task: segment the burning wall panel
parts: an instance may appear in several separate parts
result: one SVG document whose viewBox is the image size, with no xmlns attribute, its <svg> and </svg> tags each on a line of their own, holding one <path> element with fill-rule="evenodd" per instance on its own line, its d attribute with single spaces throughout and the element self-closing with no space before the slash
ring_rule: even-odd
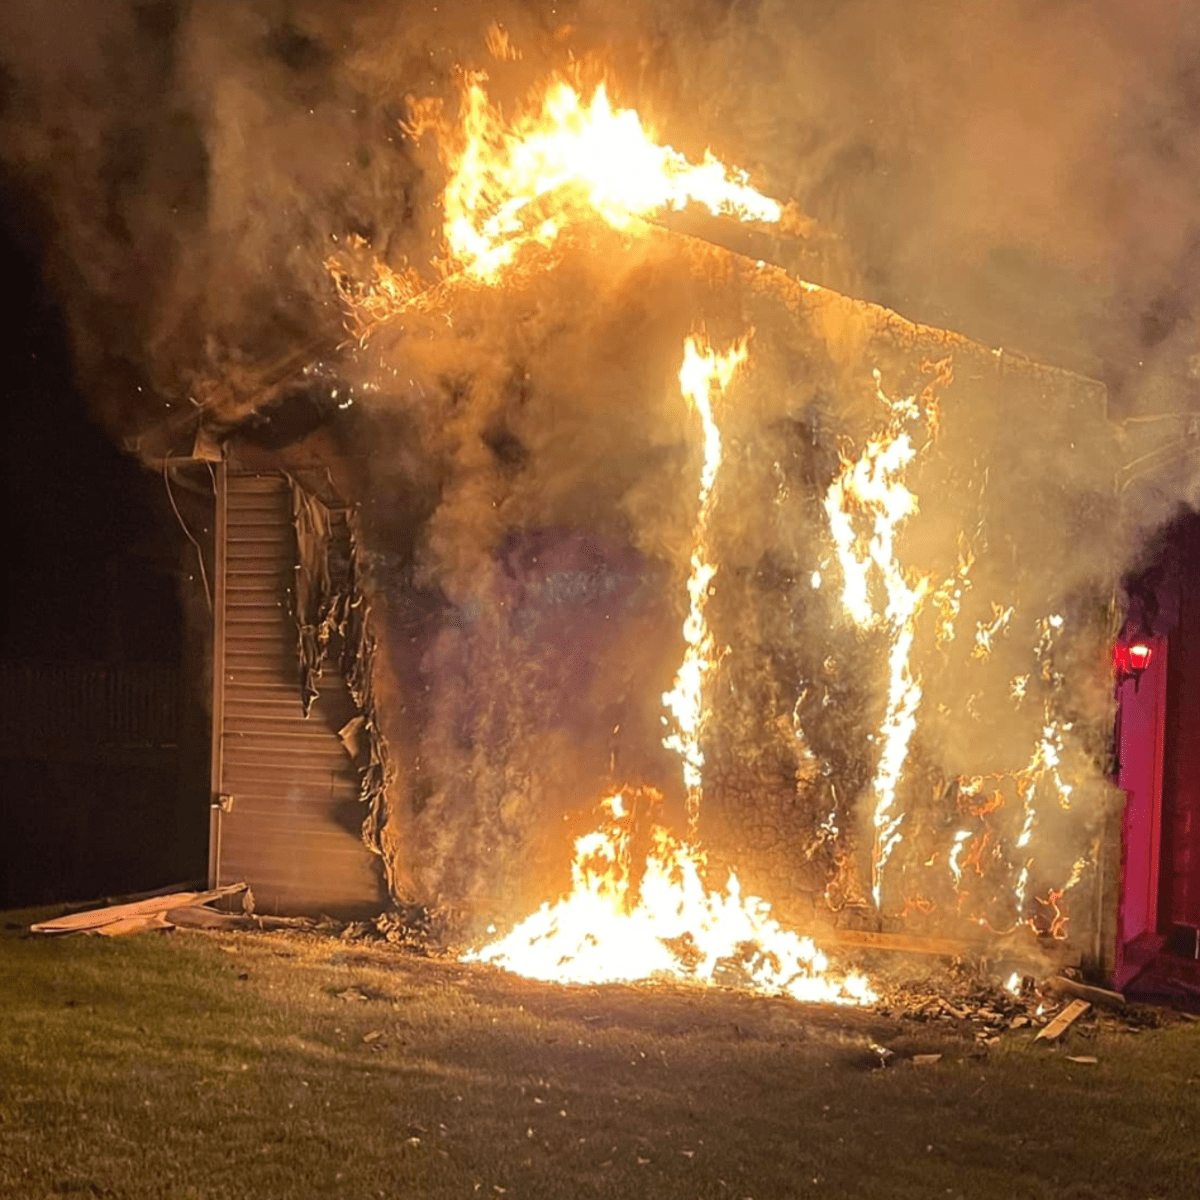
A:
<svg viewBox="0 0 1200 1200">
<path fill-rule="evenodd" d="M 295 488 L 278 468 L 259 470 L 233 456 L 221 467 L 216 602 L 219 618 L 214 634 L 214 726 L 213 791 L 222 801 L 211 813 L 210 883 L 248 881 L 260 914 L 321 913 L 344 917 L 375 914 L 387 898 L 376 862 L 354 830 L 363 820 L 360 781 L 338 735 L 354 708 L 337 663 L 329 662 L 317 696 L 313 679 L 298 660 L 295 600 L 304 554 L 298 555 L 292 512 Z"/>
<path fill-rule="evenodd" d="M 565 885 L 568 838 L 587 829 L 596 799 L 627 783 L 661 790 L 667 819 L 682 828 L 687 812 L 679 759 L 663 747 L 663 700 L 681 660 L 702 460 L 701 428 L 676 382 L 686 337 L 700 327 L 719 348 L 748 335 L 749 361 L 713 406 L 725 453 L 712 490 L 708 537 L 714 574 L 704 600 L 717 654 L 706 679 L 701 744 L 706 762 L 699 832 L 716 863 L 737 864 L 747 883 L 799 920 L 832 920 L 836 909 L 945 928 L 1033 924 L 1062 935 L 1059 891 L 1086 876 L 1107 793 L 1101 774 L 1107 702 L 1102 643 L 1111 568 L 1106 552 L 1112 472 L 1101 385 L 1002 354 L 658 228 L 585 226 L 494 288 L 450 280 L 436 296 L 375 332 L 357 355 L 355 388 L 372 410 L 373 494 L 412 494 L 432 483 L 402 586 L 391 587 L 380 665 L 397 664 L 391 734 L 413 747 L 391 802 L 390 833 L 418 894 L 465 904 L 480 920 L 518 916 Z M 397 519 L 374 509 L 377 531 Z"/>
</svg>

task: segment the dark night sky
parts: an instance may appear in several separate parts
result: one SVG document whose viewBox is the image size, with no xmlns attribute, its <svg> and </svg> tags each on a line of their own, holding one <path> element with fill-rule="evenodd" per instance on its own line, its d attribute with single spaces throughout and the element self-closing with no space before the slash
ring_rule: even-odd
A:
<svg viewBox="0 0 1200 1200">
<path fill-rule="evenodd" d="M 85 400 L 74 381 L 68 336 L 56 304 L 41 280 L 38 239 L 21 203 L 7 195 L 0 221 L 0 278 L 4 291 L 5 332 L 0 341 L 0 385 L 4 417 L 5 557 L 7 572 L 0 657 L 7 659 L 177 661 L 179 636 L 171 535 L 155 508 L 162 503 L 163 482 L 122 452 L 89 417 Z"/>
<path fill-rule="evenodd" d="M 183 637 L 177 591 L 178 533 L 165 501 L 164 482 L 122 451 L 89 415 L 86 399 L 76 384 L 65 322 L 42 278 L 38 233 L 19 199 L 0 190 L 0 280 L 5 293 L 0 351 L 0 402 L 4 416 L 3 597 L 0 660 L 74 664 L 179 664 Z M 88 746 L 48 744 L 38 729 L 24 726 L 26 704 L 19 687 L 1 698 L 5 734 L 0 773 L 0 908 L 129 893 L 203 876 L 207 779 L 203 716 L 195 690 L 185 687 L 182 750 L 109 755 Z"/>
</svg>

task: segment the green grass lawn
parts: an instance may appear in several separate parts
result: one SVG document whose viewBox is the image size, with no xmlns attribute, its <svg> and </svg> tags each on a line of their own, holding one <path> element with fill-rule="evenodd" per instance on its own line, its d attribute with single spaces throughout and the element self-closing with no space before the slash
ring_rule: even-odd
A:
<svg viewBox="0 0 1200 1200">
<path fill-rule="evenodd" d="M 188 1197 L 284 1200 L 289 1197 L 639 1197 L 732 1200 L 807 1197 L 1185 1198 L 1200 1196 L 1200 1025 L 1181 1025 L 1129 1035 L 1073 1035 L 1062 1050 L 1033 1044 L 1028 1030 L 1014 1033 L 979 1057 L 970 1037 L 859 1013 L 690 987 L 568 988 L 527 983 L 494 972 L 315 938 L 175 932 L 118 939 L 0 939 L 0 1195 L 7 1197 Z M 872 1040 L 897 1052 L 888 1069 L 879 1069 Z M 908 1058 L 929 1051 L 945 1055 L 935 1066 L 914 1066 Z M 1095 1054 L 1098 1065 L 1072 1064 L 1069 1054 Z"/>
</svg>

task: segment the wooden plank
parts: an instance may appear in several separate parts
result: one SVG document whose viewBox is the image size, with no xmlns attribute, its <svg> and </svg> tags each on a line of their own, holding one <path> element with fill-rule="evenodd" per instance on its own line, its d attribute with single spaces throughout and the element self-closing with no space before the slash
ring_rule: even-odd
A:
<svg viewBox="0 0 1200 1200">
<path fill-rule="evenodd" d="M 173 908 L 206 904 L 212 901 L 244 890 L 246 884 L 241 883 L 201 892 L 190 892 L 169 894 L 125 904 L 108 906 L 67 915 L 48 921 L 30 925 L 30 931 L 36 933 L 62 933 L 95 931 L 105 926 L 118 926 L 116 932 L 124 932 L 141 926 L 141 919 L 164 913 Z"/>
<path fill-rule="evenodd" d="M 162 912 L 155 912 L 136 916 L 125 917 L 108 923 L 84 930 L 85 933 L 111 937 L 152 930 L 165 930 L 173 928 L 172 924 Z"/>
<path fill-rule="evenodd" d="M 822 947 L 844 947 L 876 951 L 938 956 L 978 956 L 985 953 L 994 954 L 1002 948 L 1008 954 L 1058 970 L 1079 964 L 1079 952 L 1064 942 L 1057 942 L 1050 948 L 1025 935 L 1014 941 L 1013 935 L 980 935 L 974 938 L 943 938 L 865 930 L 834 928 L 814 931 L 813 938 Z"/>
<path fill-rule="evenodd" d="M 1073 1023 L 1091 1008 L 1090 1003 L 1084 1000 L 1078 999 L 1073 1001 L 1036 1035 L 1035 1040 L 1055 1041 L 1059 1039 Z"/>
<path fill-rule="evenodd" d="M 926 937 L 904 934 L 838 928 L 822 932 L 814 938 L 823 946 L 844 946 L 874 950 L 945 956 L 976 954 L 987 944 L 984 939 L 974 940 Z"/>
<path fill-rule="evenodd" d="M 1055 990 L 1069 994 L 1092 1003 L 1114 1007 L 1124 1007 L 1127 1001 L 1122 993 L 1081 983 L 1063 976 L 1058 976 L 1051 980 L 1051 985 Z"/>
</svg>

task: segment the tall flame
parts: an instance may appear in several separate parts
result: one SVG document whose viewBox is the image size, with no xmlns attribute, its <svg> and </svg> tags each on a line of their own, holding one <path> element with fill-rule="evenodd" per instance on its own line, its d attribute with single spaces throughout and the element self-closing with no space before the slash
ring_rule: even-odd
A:
<svg viewBox="0 0 1200 1200">
<path fill-rule="evenodd" d="M 703 457 L 688 590 L 689 611 L 684 623 L 685 653 L 672 690 L 662 697 L 674 725 L 663 744 L 680 755 L 688 798 L 689 840 L 678 839 L 656 821 L 650 824 L 648 849 L 635 849 L 636 804 L 619 793 L 603 801 L 604 821 L 600 828 L 576 840 L 570 890 L 554 904 L 547 903 L 501 938 L 465 956 L 465 960 L 488 962 L 528 977 L 563 982 L 590 983 L 625 981 L 664 975 L 701 980 L 714 980 L 722 963 L 730 964 L 748 986 L 811 1001 L 870 1004 L 875 998 L 865 978 L 855 972 L 840 978 L 828 972 L 828 961 L 810 940 L 780 926 L 764 899 L 742 895 L 740 881 L 732 871 L 723 889 L 708 885 L 706 854 L 693 842 L 703 787 L 703 755 L 699 745 L 705 712 L 705 684 L 715 663 L 714 642 L 705 617 L 709 588 L 717 567 L 709 561 L 709 526 L 722 448 L 713 404 L 748 357 L 745 337 L 723 353 L 714 352 L 701 335 L 686 339 L 679 388 L 701 421 Z"/>
<path fill-rule="evenodd" d="M 683 627 L 686 650 L 671 690 L 663 694 L 662 701 L 671 716 L 662 718 L 670 729 L 662 744 L 680 756 L 687 800 L 689 834 L 694 837 L 698 821 L 704 759 L 700 743 L 704 713 L 704 688 L 716 662 L 716 651 L 706 619 L 707 598 L 717 567 L 709 561 L 708 536 L 714 488 L 722 453 L 720 433 L 714 417 L 713 399 L 727 388 L 737 370 L 747 359 L 746 338 L 741 339 L 721 355 L 710 348 L 703 336 L 692 335 L 685 342 L 684 359 L 678 375 L 681 391 L 700 419 L 703 433 L 703 452 L 698 515 L 694 529 L 690 576 L 688 581 L 689 609 Z"/>
<path fill-rule="evenodd" d="M 911 660 L 918 617 L 929 589 L 929 578 L 904 570 L 897 557 L 896 542 L 901 525 L 918 510 L 916 498 L 904 483 L 904 474 L 917 453 L 908 432 L 902 431 L 905 423 L 924 415 L 932 428 L 937 414 L 930 397 L 923 408 L 916 395 L 893 400 L 882 391 L 880 371 L 874 371 L 877 396 L 888 408 L 892 417 L 885 432 L 868 443 L 857 460 L 843 459 L 841 471 L 827 490 L 825 508 L 843 580 L 842 603 L 853 620 L 862 627 L 885 629 L 889 637 L 887 705 L 879 733 L 881 747 L 872 786 L 872 822 L 874 833 L 872 864 L 872 895 L 877 907 L 881 906 L 883 870 L 900 839 L 903 814 L 895 811 L 897 790 L 905 764 L 923 690 Z M 950 378 L 948 365 L 938 364 L 943 382 Z"/>
</svg>

